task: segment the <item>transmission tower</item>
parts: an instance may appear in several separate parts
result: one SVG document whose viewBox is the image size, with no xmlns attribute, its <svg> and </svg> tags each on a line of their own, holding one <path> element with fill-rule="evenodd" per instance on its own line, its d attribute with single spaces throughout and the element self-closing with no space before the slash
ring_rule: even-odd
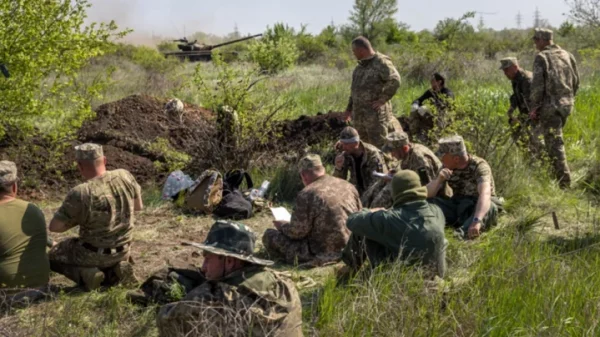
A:
<svg viewBox="0 0 600 337">
<path fill-rule="evenodd" d="M 534 13 L 534 28 L 535 28 L 539 27 L 542 22 L 541 14 L 538 7 L 536 7 L 536 9 Z"/>
<path fill-rule="evenodd" d="M 522 19 L 523 21 L 522 15 L 519 11 L 516 17 L 517 28 L 521 29 L 522 27 Z"/>
<path fill-rule="evenodd" d="M 495 12 L 491 13 L 487 12 L 475 12 L 480 15 L 478 28 L 481 29 L 483 29 L 485 26 L 484 15 L 493 15 L 498 14 Z"/>
</svg>

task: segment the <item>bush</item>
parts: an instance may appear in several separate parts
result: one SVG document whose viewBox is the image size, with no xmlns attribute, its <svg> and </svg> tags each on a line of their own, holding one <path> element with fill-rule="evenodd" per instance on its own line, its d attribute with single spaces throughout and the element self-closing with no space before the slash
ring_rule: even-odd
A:
<svg viewBox="0 0 600 337">
<path fill-rule="evenodd" d="M 250 59 L 259 65 L 262 71 L 269 74 L 274 74 L 291 67 L 298 61 L 299 54 L 294 35 L 294 30 L 282 24 L 277 24 L 272 28 L 268 28 L 260 41 L 256 41 L 249 46 Z"/>
</svg>

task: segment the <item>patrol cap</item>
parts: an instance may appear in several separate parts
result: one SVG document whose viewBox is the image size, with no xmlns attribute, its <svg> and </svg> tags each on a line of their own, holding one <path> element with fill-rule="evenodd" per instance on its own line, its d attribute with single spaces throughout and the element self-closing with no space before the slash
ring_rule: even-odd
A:
<svg viewBox="0 0 600 337">
<path fill-rule="evenodd" d="M 102 147 L 99 145 L 91 143 L 86 143 L 75 147 L 76 155 L 76 160 L 81 161 L 91 161 L 95 160 L 104 156 Z"/>
<path fill-rule="evenodd" d="M 553 40 L 553 31 L 548 29 L 542 28 L 535 28 L 534 33 L 533 39 L 551 41 L 549 40 Z"/>
<path fill-rule="evenodd" d="M 309 154 L 299 160 L 299 170 L 301 171 L 310 170 L 316 168 L 323 167 L 323 165 L 320 156 L 315 154 Z"/>
<path fill-rule="evenodd" d="M 458 155 L 466 154 L 466 149 L 463 138 L 458 135 L 453 136 L 440 139 L 438 142 L 439 147 L 437 152 L 439 157 L 445 154 Z"/>
<path fill-rule="evenodd" d="M 500 60 L 500 64 L 501 64 L 499 69 L 502 70 L 510 67 L 516 65 L 518 66 L 518 62 L 517 58 L 513 57 L 508 57 Z"/>
<path fill-rule="evenodd" d="M 0 161 L 0 185 L 4 185 L 14 183 L 17 179 L 17 167 L 15 163 L 11 161 Z"/>
<path fill-rule="evenodd" d="M 353 128 L 348 126 L 343 129 L 340 134 L 340 142 L 345 143 L 356 143 L 360 141 L 360 138 L 357 130 Z"/>
<path fill-rule="evenodd" d="M 382 149 L 383 152 L 389 152 L 393 150 L 404 146 L 409 144 L 410 143 L 409 138 L 406 132 L 402 131 L 397 131 L 387 135 L 386 140 L 386 142 Z"/>
<path fill-rule="evenodd" d="M 269 266 L 275 262 L 254 257 L 254 252 L 256 236 L 246 225 L 236 222 L 221 220 L 217 220 L 212 226 L 203 244 L 190 242 L 184 242 L 183 244 L 195 247 L 213 254 L 232 257 L 258 265 Z"/>
</svg>

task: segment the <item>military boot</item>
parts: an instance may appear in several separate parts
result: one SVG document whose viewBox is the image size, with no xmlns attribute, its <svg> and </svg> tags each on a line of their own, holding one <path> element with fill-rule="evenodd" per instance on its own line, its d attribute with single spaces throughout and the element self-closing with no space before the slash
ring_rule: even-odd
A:
<svg viewBox="0 0 600 337">
<path fill-rule="evenodd" d="M 113 267 L 113 271 L 117 278 L 119 283 L 125 286 L 131 286 L 138 285 L 139 281 L 136 276 L 133 269 L 133 265 L 127 261 L 121 261 Z"/>
<path fill-rule="evenodd" d="M 104 280 L 105 276 L 103 272 L 97 268 L 80 268 L 79 275 L 80 273 L 80 285 L 84 287 L 87 291 L 92 291 L 99 288 Z"/>
</svg>

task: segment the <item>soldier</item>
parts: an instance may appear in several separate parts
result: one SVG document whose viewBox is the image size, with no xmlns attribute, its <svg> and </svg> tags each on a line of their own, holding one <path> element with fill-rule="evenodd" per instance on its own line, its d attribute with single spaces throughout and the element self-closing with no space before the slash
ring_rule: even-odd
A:
<svg viewBox="0 0 600 337">
<path fill-rule="evenodd" d="M 539 139 L 541 135 L 538 121 L 532 121 L 529 117 L 530 108 L 531 104 L 530 99 L 530 93 L 532 77 L 532 73 L 521 68 L 520 67 L 516 58 L 512 57 L 508 57 L 500 60 L 501 65 L 500 68 L 508 79 L 512 82 L 513 93 L 510 98 L 510 107 L 507 113 L 512 132 L 513 138 L 515 142 L 520 141 L 527 144 L 532 154 L 537 154 L 541 145 Z M 513 115 L 516 109 L 520 110 L 518 116 Z"/>
<path fill-rule="evenodd" d="M 49 225 L 49 231 L 61 233 L 79 225 L 79 237 L 66 239 L 51 249 L 49 256 L 51 270 L 64 275 L 87 290 L 93 290 L 102 285 L 112 285 L 129 277 L 133 274 L 131 265 L 126 262 L 129 257 L 135 216 L 134 212 L 143 209 L 140 187 L 133 176 L 126 170 L 107 171 L 102 147 L 96 144 L 86 143 L 75 148 L 78 168 L 85 181 L 71 190 Z"/>
<path fill-rule="evenodd" d="M 232 151 L 238 147 L 238 138 L 240 131 L 240 124 L 238 114 L 235 110 L 229 106 L 225 105 L 223 106 L 219 106 L 217 110 L 217 121 L 216 119 L 218 138 L 219 142 L 225 146 L 228 154 L 233 154 Z"/>
<path fill-rule="evenodd" d="M 464 237 L 472 239 L 478 237 L 481 231 L 487 229 L 496 224 L 498 209 L 496 205 L 499 201 L 495 197 L 495 188 L 491 168 L 485 160 L 467 153 L 463 139 L 460 135 L 439 139 L 439 153 L 444 167 L 439 173 L 438 178 L 427 185 L 429 199 L 435 197 L 446 181 L 452 189 L 454 195 L 449 199 L 436 197 L 432 201 L 441 208 L 445 216 L 447 224 L 458 229 Z"/>
<path fill-rule="evenodd" d="M 49 279 L 50 268 L 46 251 L 47 237 L 46 224 L 43 213 L 36 205 L 17 199 L 18 183 L 16 164 L 10 161 L 0 161 L 0 298 L 3 293 L 8 293 L 7 288 L 39 288 L 45 286 Z"/>
<path fill-rule="evenodd" d="M 447 116 L 448 110 L 452 108 L 452 102 L 454 98 L 453 92 L 445 86 L 445 77 L 439 73 L 434 73 L 430 79 L 431 88 L 426 91 L 423 95 L 415 100 L 412 104 L 409 125 L 411 135 L 420 139 L 424 142 L 429 142 L 429 131 L 433 129 L 434 125 L 437 125 L 438 129 L 442 130 L 450 123 Z M 430 108 L 423 105 L 426 101 L 430 101 L 438 112 L 434 115 Z"/>
<path fill-rule="evenodd" d="M 389 210 L 374 209 L 361 211 L 350 216 L 346 224 L 352 234 L 343 254 L 343 261 L 353 271 L 357 271 L 367 257 L 372 268 L 383 262 L 400 259 L 404 262 L 412 264 L 417 263 L 422 264 L 431 270 L 433 274 L 443 278 L 446 270 L 446 247 L 448 243 L 444 236 L 445 219 L 441 209 L 437 206 L 427 202 L 427 188 L 421 185 L 420 177 L 413 171 L 409 170 L 400 170 L 392 179 L 393 208 Z"/>
<path fill-rule="evenodd" d="M 350 98 L 345 114 L 347 119 L 352 118 L 354 125 L 363 139 L 368 143 L 372 144 L 379 148 L 383 145 L 388 133 L 402 130 L 400 123 L 393 115 L 392 106 L 390 101 L 397 91 L 401 81 L 400 76 L 389 57 L 374 51 L 368 39 L 361 36 L 352 41 L 352 50 L 358 61 L 358 65 L 353 72 Z"/>
<path fill-rule="evenodd" d="M 299 167 L 301 177 L 305 188 L 297 195 L 295 208 L 290 222 L 274 222 L 276 229 L 268 229 L 263 236 L 263 243 L 268 252 L 276 256 L 283 256 L 286 262 L 291 264 L 309 262 L 316 264 L 321 264 L 340 259 L 342 250 L 346 244 L 349 236 L 346 221 L 349 215 L 361 209 L 361 205 L 358 193 L 350 183 L 334 177 L 328 176 L 318 155 L 308 155 L 300 160 Z"/>
<path fill-rule="evenodd" d="M 150 300 L 156 300 L 158 294 L 162 298 L 179 280 L 186 294 L 181 301 L 170 303 L 161 307 L 157 316 L 157 326 L 162 337 L 205 336 L 284 336 L 302 337 L 302 308 L 300 299 L 294 284 L 265 267 L 274 262 L 254 257 L 255 235 L 244 225 L 227 221 L 217 221 L 211 228 L 203 244 L 191 244 L 204 251 L 204 262 L 202 268 L 202 273 L 192 270 L 171 271 L 163 281 L 152 277 L 142 287 Z"/>
<path fill-rule="evenodd" d="M 561 188 L 569 188 L 571 181 L 570 172 L 567 163 L 562 130 L 573 109 L 576 94 L 579 87 L 579 76 L 574 56 L 553 43 L 553 31 L 545 29 L 536 29 L 533 38 L 536 47 L 539 52 L 534 60 L 533 71 L 533 77 L 531 87 L 531 108 L 530 117 L 533 121 L 539 118 L 549 158 L 552 162 L 554 174 Z"/>
<path fill-rule="evenodd" d="M 382 148 L 383 152 L 387 152 L 391 153 L 392 157 L 401 161 L 400 170 L 411 170 L 417 173 L 423 186 L 436 179 L 438 173 L 442 168 L 442 164 L 434 153 L 424 145 L 411 143 L 408 136 L 404 131 L 391 133 L 387 138 L 386 145 Z M 393 170 L 389 179 L 381 179 L 371 186 L 361 199 L 363 204 L 371 208 L 391 208 L 393 201 L 390 181 L 395 170 Z M 447 185 L 440 190 L 439 197 L 449 197 L 453 194 L 451 190 Z"/>
<path fill-rule="evenodd" d="M 357 130 L 351 127 L 347 127 L 342 130 L 339 141 L 336 145 L 337 149 L 343 151 L 335 157 L 335 168 L 333 176 L 345 180 L 348 178 L 348 172 L 350 172 L 350 182 L 354 185 L 361 196 L 377 180 L 373 175 L 373 171 L 381 173 L 388 173 L 388 168 L 383 153 L 374 146 L 362 141 Z"/>
</svg>

